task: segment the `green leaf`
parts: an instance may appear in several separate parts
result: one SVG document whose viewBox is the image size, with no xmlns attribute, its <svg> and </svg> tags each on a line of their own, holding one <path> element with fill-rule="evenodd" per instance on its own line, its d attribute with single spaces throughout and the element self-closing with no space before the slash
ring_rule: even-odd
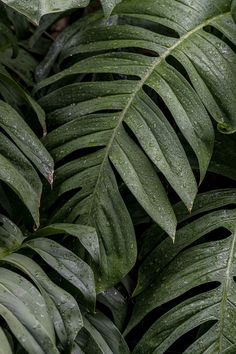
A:
<svg viewBox="0 0 236 354">
<path fill-rule="evenodd" d="M 35 74 L 36 81 L 40 81 L 48 76 L 53 67 L 55 63 L 57 58 L 63 49 L 63 48 L 67 46 L 70 41 L 73 40 L 74 35 L 80 33 L 84 26 L 87 25 L 97 19 L 100 19 L 101 13 L 97 13 L 95 12 L 88 17 L 84 17 L 80 18 L 80 21 L 75 21 L 72 25 L 68 26 L 60 33 L 59 33 L 57 37 L 50 47 L 47 53 L 43 59 L 39 64 L 36 69 Z M 46 19 L 40 23 L 38 30 L 35 34 L 37 37 L 37 33 L 44 30 L 44 26 Z M 34 44 L 34 36 L 32 39 Z"/>
<path fill-rule="evenodd" d="M 6 70 L 2 67 L 0 65 L 0 80 L 4 82 L 5 85 L 8 85 L 20 95 L 29 105 L 33 109 L 36 114 L 41 125 L 42 126 L 44 135 L 46 135 L 47 130 L 46 132 L 45 114 L 44 112 L 34 99 L 28 94 L 27 93 L 17 82 L 13 80 Z"/>
<path fill-rule="evenodd" d="M 40 353 L 49 352 L 57 354 L 59 353 L 56 347 L 54 333 L 52 323 L 47 311 L 46 304 L 43 298 L 37 289 L 28 281 L 21 276 L 13 272 L 1 267 L 0 272 L 1 276 L 0 287 L 0 313 L 7 323 L 9 327 L 24 348 L 29 352 L 36 352 Z"/>
<path fill-rule="evenodd" d="M 61 0 L 52 1 L 42 0 L 34 0 L 30 2 L 23 2 L 20 0 L 2 0 L 5 4 L 11 7 L 15 10 L 21 13 L 36 24 L 39 24 L 40 18 L 46 14 L 60 12 L 75 8 L 85 7 L 89 5 L 90 0 L 69 0 L 65 2 Z M 105 16 L 109 16 L 113 9 L 121 0 L 101 0 L 101 1 Z"/>
<path fill-rule="evenodd" d="M 163 353 L 182 336 L 190 330 L 207 323 L 213 321 L 199 337 L 192 341 L 186 352 L 199 354 L 200 350 L 206 351 L 210 346 L 215 353 L 220 353 L 229 348 L 235 343 L 235 335 L 233 325 L 236 316 L 235 307 L 235 269 L 236 210 L 224 210 L 214 211 L 200 217 L 179 229 L 175 245 L 170 248 L 170 243 L 168 239 L 163 240 L 158 247 L 159 251 L 159 268 L 154 268 L 156 272 L 155 278 L 150 286 L 139 295 L 137 299 L 131 321 L 128 327 L 127 331 L 140 321 L 150 311 L 179 297 L 185 295 L 167 312 L 154 323 L 141 340 L 133 353 Z M 202 290 L 200 294 L 190 297 L 188 291 L 204 284 L 210 284 L 218 282 L 208 290 Z M 210 233 L 216 237 L 213 242 L 208 238 Z M 222 235 L 222 227 L 227 231 L 227 236 Z"/>
<path fill-rule="evenodd" d="M 59 353 L 56 343 L 54 331 L 55 331 L 60 342 L 65 350 L 70 350 L 75 339 L 83 325 L 83 319 L 78 304 L 72 295 L 57 285 L 47 275 L 42 268 L 45 264 L 41 262 L 41 266 L 31 259 L 33 250 L 40 255 L 57 271 L 66 279 L 71 282 L 81 290 L 85 298 L 83 302 L 83 306 L 88 302 L 94 302 L 95 296 L 95 286 L 92 273 L 88 265 L 70 251 L 51 240 L 44 238 L 30 238 L 25 237 L 17 226 L 4 216 L 0 215 L 0 256 L 1 264 L 0 271 L 1 275 L 0 288 L 0 311 L 2 316 L 6 321 L 10 329 L 26 351 L 30 353 Z M 80 267 L 77 272 L 73 275 L 76 267 Z M 22 276 L 13 270 L 20 270 Z M 83 283 L 88 284 L 88 288 L 83 287 Z M 60 252 L 63 252 L 63 256 L 60 261 Z M 11 270 L 5 269 L 10 264 Z M 32 252 L 26 252 L 30 248 Z M 3 262 L 5 267 L 1 267 Z M 24 251 L 24 255 L 20 253 Z M 27 279 L 22 275 L 26 275 Z"/>
<path fill-rule="evenodd" d="M 135 0 L 126 0 L 116 6 L 109 24 L 98 14 L 90 17 L 81 25 L 79 35 L 73 25 L 62 50 L 60 63 L 66 69 L 39 83 L 36 90 L 39 97 L 39 102 L 48 114 L 48 123 L 53 129 L 43 142 L 57 163 L 55 187 L 59 197 L 66 199 L 65 205 L 54 208 L 52 221 L 57 222 L 63 220 L 95 226 L 100 240 L 100 244 L 104 244 L 104 220 L 101 215 L 97 220 L 92 210 L 100 210 L 103 203 L 97 204 L 97 196 L 101 194 L 100 200 L 104 199 L 102 184 L 111 168 L 115 169 L 143 208 L 161 228 L 174 238 L 176 225 L 176 219 L 163 186 L 158 179 L 158 172 L 162 174 L 187 207 L 191 211 L 197 191 L 197 184 L 181 140 L 185 139 L 197 157 L 201 183 L 209 166 L 214 144 L 214 132 L 210 116 L 217 122 L 220 130 L 229 133 L 235 132 L 236 128 L 235 112 L 236 106 L 235 93 L 235 51 L 228 41 L 235 41 L 235 29 L 230 12 L 231 1 L 199 2 L 194 6 L 177 1 L 151 0 L 143 2 Z M 115 240 L 120 238 L 118 231 L 121 220 L 112 221 L 108 210 L 109 236 L 109 248 L 106 246 L 106 254 L 113 252 L 113 259 L 117 258 Z M 169 29 L 170 35 L 160 34 L 159 25 Z M 207 31 L 212 27 L 221 32 L 223 36 L 216 36 L 214 31 Z M 56 56 L 61 50 L 55 45 L 53 50 Z M 93 82 L 88 81 L 89 74 L 93 74 Z M 83 157 L 74 159 L 78 152 Z M 91 154 L 91 148 L 97 151 Z M 110 281 L 109 286 L 116 284 Z M 127 268 L 123 275 L 131 269 Z"/>
<path fill-rule="evenodd" d="M 5 36 L 9 42 L 12 47 L 12 55 L 14 59 L 17 56 L 18 52 L 18 47 L 17 40 L 10 29 L 4 23 L 0 23 L 0 31 L 1 35 Z"/>
<path fill-rule="evenodd" d="M 40 290 L 46 302 L 55 327 L 55 330 L 62 344 L 66 347 L 72 344 L 83 325 L 82 315 L 81 314 L 76 300 L 67 292 L 55 284 L 51 280 L 38 264 L 32 260 L 30 258 L 20 254 L 14 253 L 5 258 L 4 261 L 18 268 L 31 278 Z"/>
<path fill-rule="evenodd" d="M 76 237 L 84 247 L 91 255 L 95 262 L 99 262 L 100 257 L 99 252 L 99 246 L 98 237 L 95 228 L 84 225 L 80 225 L 61 223 L 52 224 L 37 231 L 37 236 L 42 237 L 54 235 L 66 234 Z"/>
<path fill-rule="evenodd" d="M 228 37 L 231 33 L 222 20 L 225 16 L 230 22 L 229 5 L 219 3 L 219 7 L 202 8 L 201 20 L 197 20 L 193 11 L 191 19 L 193 23 L 186 24 L 186 29 L 178 28 L 180 39 L 167 38 L 135 26 L 128 25 L 112 26 L 108 28 L 96 24 L 81 35 L 72 45 L 79 44 L 77 53 L 137 46 L 135 34 L 142 38 L 142 46 L 147 50 L 155 50 L 159 56 L 153 59 L 147 56 L 137 54 L 115 53 L 97 56 L 81 61 L 63 72 L 48 79 L 37 87 L 40 88 L 74 74 L 79 74 L 91 72 L 102 73 L 115 73 L 123 75 L 134 75 L 139 77 L 141 81 L 136 83 L 131 80 L 127 80 L 127 86 L 116 81 L 110 82 L 80 83 L 69 85 L 57 90 L 42 98 L 40 102 L 46 110 L 51 111 L 50 115 L 51 119 L 61 114 L 68 122 L 64 129 L 75 127 L 75 120 L 81 110 L 82 105 L 78 102 L 86 103 L 89 114 L 102 107 L 120 109 L 123 102 L 123 108 L 110 139 L 106 139 L 108 132 L 90 136 L 97 140 L 97 145 L 106 144 L 109 150 L 105 156 L 111 157 L 112 148 L 116 141 L 115 134 L 118 134 L 121 123 L 126 123 L 138 139 L 140 144 L 151 159 L 165 176 L 187 206 L 191 210 L 196 192 L 196 184 L 185 154 L 175 133 L 160 113 L 160 122 L 156 122 L 157 108 L 153 103 L 147 115 L 148 107 L 152 101 L 141 90 L 143 86 L 147 85 L 159 94 L 171 112 L 178 126 L 198 157 L 200 169 L 200 182 L 203 179 L 211 157 L 213 145 L 213 132 L 209 117 L 203 105 L 210 111 L 222 128 L 234 131 L 233 109 L 236 99 L 227 99 L 219 83 L 220 78 L 207 75 L 206 69 L 198 61 L 198 56 L 192 43 L 197 40 L 206 54 L 217 46 L 221 47 L 222 51 L 216 54 L 225 69 L 225 76 L 230 87 L 232 82 L 230 73 L 233 69 L 223 56 L 223 51 L 233 60 L 235 55 L 227 44 L 201 29 L 211 24 L 222 30 Z M 141 18 L 143 12 L 146 20 L 150 2 L 138 6 L 136 1 L 125 1 L 116 8 L 115 12 L 124 14 L 134 12 L 134 17 Z M 69 147 L 69 139 L 63 142 L 63 149 L 59 142 L 61 128 L 55 129 L 56 141 L 51 133 L 49 148 L 53 147 L 53 154 L 58 160 L 66 156 L 70 151 L 64 149 Z M 191 87 L 179 68 L 169 64 L 168 57 L 173 57 L 182 62 L 195 89 Z M 223 105 L 227 105 L 228 118 L 225 114 L 226 110 L 220 112 L 208 86 L 214 87 Z M 181 5 L 177 10 L 174 5 L 170 9 L 173 13 L 173 17 L 180 17 Z M 158 7 L 154 7 L 157 23 L 162 13 Z M 166 124 L 165 134 L 158 134 L 161 125 Z M 65 107 L 70 103 L 76 103 L 78 107 Z M 171 159 L 174 150 L 178 152 L 175 159 Z M 148 38 L 153 34 L 153 43 L 149 43 Z M 177 29 L 174 23 L 169 24 L 176 31 Z M 233 89 L 229 88 L 228 95 L 232 95 Z M 168 133 L 171 139 L 164 139 Z M 83 90 L 84 97 L 78 94 Z M 96 99 L 99 94 L 99 107 Z M 151 136 L 149 128 L 154 129 Z M 91 117 L 91 126 L 95 124 Z M 138 198 L 142 205 L 143 198 Z M 204 87 L 204 95 L 200 94 Z M 74 144 L 70 146 L 72 153 Z M 63 150 L 63 156 L 58 154 Z M 201 68 L 202 74 L 197 73 Z M 144 135 L 144 126 L 147 132 Z M 209 61 L 209 66 L 214 64 Z M 202 77 L 206 78 L 204 83 Z M 172 225 L 174 220 L 172 216 Z"/>
<path fill-rule="evenodd" d="M 89 0 L 70 0 L 66 2 L 66 3 L 60 0 L 54 1 L 38 0 L 34 0 L 30 2 L 23 2 L 19 0 L 3 0 L 4 3 L 24 15 L 29 19 L 37 24 L 39 23 L 41 17 L 46 14 L 49 13 L 59 12 L 64 11 L 70 8 L 85 7 L 89 4 Z"/>
<path fill-rule="evenodd" d="M 53 176 L 53 161 L 51 157 L 31 129 L 27 125 L 19 114 L 12 109 L 9 105 L 2 101 L 0 101 L 0 125 L 12 139 L 15 143 L 24 153 L 36 166 L 42 174 L 46 177 L 49 182 L 52 182 Z"/>
<path fill-rule="evenodd" d="M 97 354 L 104 354 L 102 353 L 111 354 L 118 354 L 122 353 L 126 354 L 130 353 L 127 345 L 124 339 L 121 334 L 115 326 L 107 317 L 102 314 L 98 312 L 96 315 L 89 315 L 84 318 L 84 326 L 85 330 L 81 331 L 76 340 L 80 347 L 84 352 L 86 354 L 92 353 Z"/>
<path fill-rule="evenodd" d="M 0 179 L 12 188 L 28 208 L 36 224 L 39 225 L 39 206 L 41 194 L 41 183 L 39 178 L 30 162 L 32 162 L 47 179 L 51 184 L 53 177 L 53 160 L 42 144 L 33 132 L 27 125 L 23 119 L 11 106 L 0 100 L 0 127 L 7 133 L 6 137 L 1 131 L 0 154 L 0 162 L 1 166 Z"/>
<path fill-rule="evenodd" d="M 9 342 L 7 337 L 3 329 L 1 327 L 0 330 L 0 341 L 1 345 L 0 350 L 0 354 L 13 354 L 12 349 Z"/>
<path fill-rule="evenodd" d="M 111 288 L 99 294 L 97 298 L 98 302 L 102 303 L 104 306 L 108 307 L 111 312 L 112 312 L 113 318 L 114 323 L 121 332 L 122 332 L 127 317 L 128 311 L 128 302 L 126 298 L 119 290 L 115 288 Z"/>
<path fill-rule="evenodd" d="M 77 193 L 53 216 L 53 221 L 65 220 L 70 223 L 76 221 L 80 214 L 79 223 L 89 224 L 95 227 L 99 239 L 100 251 L 100 268 L 95 265 L 94 270 L 97 275 L 97 291 L 101 291 L 117 283 L 120 279 L 124 277 L 133 266 L 136 259 L 136 241 L 133 226 L 130 217 L 118 190 L 116 180 L 110 164 L 108 162 L 104 168 L 105 173 L 102 179 L 97 180 L 101 158 L 105 152 L 101 151 L 90 155 L 84 159 L 75 160 L 65 165 L 58 169 L 55 181 L 55 188 L 60 187 L 59 194 L 82 186 L 82 193 Z M 66 178 L 65 183 L 60 183 Z"/>
<path fill-rule="evenodd" d="M 160 267 L 163 267 L 163 259 L 160 244 L 162 240 L 166 238 L 166 235 L 161 234 L 157 225 L 153 225 L 147 230 L 143 236 L 142 247 L 140 253 L 148 253 L 147 257 L 144 260 L 139 268 L 138 283 L 133 295 L 137 295 L 152 285 L 153 281 L 155 281 L 156 275 L 160 270 Z M 225 207 L 229 205 L 236 205 L 236 189 L 226 189 L 224 190 L 215 190 L 200 194 L 196 198 L 193 209 L 191 214 L 186 213 L 183 203 L 177 203 L 174 207 L 179 224 L 191 218 L 215 209 Z M 177 247 L 172 247 L 168 250 L 167 255 L 170 253 L 172 254 L 176 252 Z M 153 268 L 152 272 L 148 271 Z"/>
<path fill-rule="evenodd" d="M 116 5 L 122 1 L 123 0 L 100 0 L 103 8 L 104 13 L 106 17 L 109 17 Z"/>
<path fill-rule="evenodd" d="M 81 259 L 72 252 L 67 249 L 56 242 L 45 238 L 38 238 L 27 242 L 27 247 L 29 247 L 41 256 L 44 260 L 47 263 L 63 277 L 79 290 L 82 295 L 83 303 L 88 303 L 91 309 L 94 309 L 95 301 L 96 297 L 94 277 L 91 268 Z"/>
<path fill-rule="evenodd" d="M 14 250 L 17 250 L 21 245 L 24 239 L 24 237 L 19 228 L 5 216 L 0 214 L 0 257 L 2 258 L 4 257 Z"/>
<path fill-rule="evenodd" d="M 12 49 L 8 47 L 5 51 L 1 52 L 0 61 L 1 65 L 2 64 L 11 71 L 15 73 L 15 75 L 21 79 L 26 85 L 27 86 L 32 87 L 34 84 L 34 72 L 37 65 L 37 61 L 32 55 L 22 48 L 19 48 L 19 51 L 17 56 L 13 58 L 12 55 Z"/>
<path fill-rule="evenodd" d="M 16 193 L 26 206 L 30 212 L 37 226 L 39 226 L 39 216 L 40 194 L 36 194 L 35 190 L 33 188 L 25 178 L 18 171 L 12 163 L 7 160 L 4 156 L 0 155 L 0 179 L 5 183 L 10 186 L 11 189 Z"/>
<path fill-rule="evenodd" d="M 223 351 L 223 354 L 234 354 L 236 349 L 236 345 L 234 345 L 229 348 Z"/>
</svg>

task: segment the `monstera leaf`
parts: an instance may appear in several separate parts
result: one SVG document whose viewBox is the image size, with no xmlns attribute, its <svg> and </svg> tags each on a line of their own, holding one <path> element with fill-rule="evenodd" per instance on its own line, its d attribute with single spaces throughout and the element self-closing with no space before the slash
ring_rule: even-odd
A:
<svg viewBox="0 0 236 354">
<path fill-rule="evenodd" d="M 92 270 L 83 260 L 54 240 L 47 237 L 49 236 L 63 234 L 71 235 L 79 239 L 91 253 L 99 254 L 99 250 L 96 246 L 96 234 L 92 228 L 84 226 L 65 224 L 52 225 L 40 230 L 35 234 L 27 237 L 23 235 L 19 228 L 6 217 L 0 215 L 0 259 L 1 263 L 0 272 L 1 276 L 0 285 L 0 314 L 7 324 L 8 328 L 17 339 L 23 348 L 29 353 L 52 353 L 59 354 L 60 352 L 57 342 L 58 337 L 61 347 L 69 351 L 79 331 L 83 325 L 83 320 L 78 304 L 72 295 L 57 285 L 51 279 L 44 270 L 46 264 L 63 279 L 72 284 L 77 291 L 77 297 L 83 299 L 83 306 L 93 311 L 95 303 L 95 284 Z M 8 353 L 11 345 L 5 333 L 1 328 L 0 335 L 3 339 L 0 352 L 4 349 L 3 354 Z M 38 254 L 44 262 L 36 262 L 32 257 Z M 89 248 L 89 241 L 94 240 L 93 245 Z"/>
<path fill-rule="evenodd" d="M 197 191 L 197 183 L 179 136 L 180 131 L 197 156 L 200 173 L 199 183 L 203 180 L 211 158 L 214 141 L 214 133 L 209 113 L 216 121 L 220 130 L 231 134 L 236 129 L 235 110 L 236 105 L 235 94 L 235 54 L 229 41 L 235 42 L 235 28 L 230 12 L 231 1 L 199 1 L 194 5 L 189 2 L 153 0 L 144 1 L 131 0 L 124 1 L 115 8 L 108 27 L 97 13 L 88 18 L 88 26 L 72 36 L 62 50 L 60 62 L 66 64 L 67 69 L 39 83 L 37 89 L 40 96 L 39 102 L 46 111 L 48 122 L 52 130 L 43 142 L 57 163 L 55 186 L 64 204 L 56 208 L 52 221 L 63 219 L 95 226 L 99 235 L 103 266 L 101 288 L 112 285 L 130 270 L 136 260 L 135 240 L 131 221 L 118 189 L 115 176 L 119 175 L 147 213 L 173 238 L 175 238 L 176 218 L 157 172 L 162 173 L 171 186 L 191 212 Z M 168 29 L 168 34 L 163 35 L 163 28 Z M 87 74 L 93 74 L 91 83 Z"/>
<path fill-rule="evenodd" d="M 29 0 L 25 1 L 17 0 L 2 0 L 2 2 L 24 15 L 29 19 L 37 24 L 38 24 L 42 16 L 46 14 L 60 12 L 65 11 L 71 9 L 79 8 L 88 6 L 91 0 L 69 0 L 65 1 L 61 0 Z M 113 9 L 121 0 L 101 0 L 102 7 L 105 15 L 108 16 L 110 15 Z"/>
<path fill-rule="evenodd" d="M 156 321 L 147 331 L 135 349 L 133 353 L 165 353 L 178 340 L 192 330 L 198 328 L 198 334 L 188 343 L 188 347 L 184 353 L 198 353 L 202 352 L 223 353 L 225 349 L 232 353 L 235 346 L 235 328 L 231 325 L 235 322 L 236 311 L 235 286 L 236 264 L 235 260 L 236 216 L 236 209 L 225 209 L 225 205 L 235 205 L 235 190 L 220 190 L 199 195 L 191 217 L 183 214 L 183 208 L 181 204 L 176 206 L 180 225 L 193 216 L 195 218 L 179 229 L 177 233 L 176 243 L 172 246 L 168 238 L 161 240 L 159 231 L 150 230 L 152 237 L 156 236 L 160 241 L 150 252 L 140 267 L 138 285 L 135 293 L 138 294 L 131 320 L 126 331 L 127 332 L 132 328 L 152 310 L 162 305 L 169 310 Z M 172 305 L 168 305 L 172 300 Z M 219 210 L 211 211 L 220 208 Z"/>
</svg>

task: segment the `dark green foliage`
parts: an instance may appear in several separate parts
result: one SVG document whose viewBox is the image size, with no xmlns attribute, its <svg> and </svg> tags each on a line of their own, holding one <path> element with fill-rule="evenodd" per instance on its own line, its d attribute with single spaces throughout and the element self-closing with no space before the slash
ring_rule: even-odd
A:
<svg viewBox="0 0 236 354">
<path fill-rule="evenodd" d="M 163 354 L 175 353 L 198 354 L 235 354 L 236 262 L 235 258 L 236 220 L 236 137 L 236 46 L 235 2 L 230 0 L 147 0 L 73 1 L 24 1 L 14 0 L 0 3 L 0 288 L 0 354 L 70 354 Z M 56 37 L 51 26 L 61 19 L 67 24 Z"/>
</svg>

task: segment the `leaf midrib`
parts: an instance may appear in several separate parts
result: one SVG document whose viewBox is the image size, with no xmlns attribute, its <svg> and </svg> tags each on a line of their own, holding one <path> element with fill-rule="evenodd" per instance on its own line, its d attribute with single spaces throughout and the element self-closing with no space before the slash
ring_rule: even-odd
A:
<svg viewBox="0 0 236 354">
<path fill-rule="evenodd" d="M 231 272 L 235 249 L 236 243 L 236 227 L 232 234 L 233 239 L 231 245 L 230 253 L 228 259 L 226 272 L 225 277 L 225 282 L 223 288 L 222 298 L 220 306 L 221 306 L 220 317 L 220 327 L 219 334 L 220 332 L 219 341 L 219 353 L 222 353 L 223 348 L 222 345 L 222 340 L 224 335 L 223 330 L 225 318 L 226 311 L 225 307 L 228 300 L 228 292 L 231 281 Z"/>
<path fill-rule="evenodd" d="M 150 67 L 150 68 L 144 76 L 138 83 L 137 88 L 130 96 L 130 98 L 126 106 L 122 112 L 119 120 L 116 127 L 114 130 L 109 142 L 106 148 L 106 152 L 100 167 L 98 175 L 96 184 L 93 190 L 93 194 L 92 199 L 90 203 L 90 209 L 88 214 L 88 218 L 91 218 L 92 209 L 97 189 L 99 188 L 100 180 L 102 177 L 102 172 L 105 164 L 109 156 L 110 150 L 115 139 L 117 131 L 118 131 L 124 119 L 127 112 L 131 106 L 133 101 L 134 101 L 136 96 L 142 89 L 145 84 L 158 66 L 180 45 L 186 40 L 204 27 L 208 25 L 213 21 L 230 14 L 230 12 L 225 12 L 225 13 L 212 17 L 208 19 L 184 35 L 172 46 L 168 49 L 156 59 Z"/>
</svg>

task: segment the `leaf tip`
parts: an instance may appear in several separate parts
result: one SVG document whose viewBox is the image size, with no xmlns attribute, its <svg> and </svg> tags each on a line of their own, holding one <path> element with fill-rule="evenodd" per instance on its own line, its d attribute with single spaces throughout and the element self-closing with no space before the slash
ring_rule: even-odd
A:
<svg viewBox="0 0 236 354">
<path fill-rule="evenodd" d="M 51 187 L 51 189 L 53 189 L 54 175 L 54 170 L 51 170 L 48 174 L 48 178 L 47 179 Z"/>
<path fill-rule="evenodd" d="M 47 130 L 45 126 L 43 129 L 43 138 L 45 138 L 47 134 Z"/>
<path fill-rule="evenodd" d="M 173 244 L 175 244 L 176 234 L 170 236 L 172 240 Z"/>
</svg>

